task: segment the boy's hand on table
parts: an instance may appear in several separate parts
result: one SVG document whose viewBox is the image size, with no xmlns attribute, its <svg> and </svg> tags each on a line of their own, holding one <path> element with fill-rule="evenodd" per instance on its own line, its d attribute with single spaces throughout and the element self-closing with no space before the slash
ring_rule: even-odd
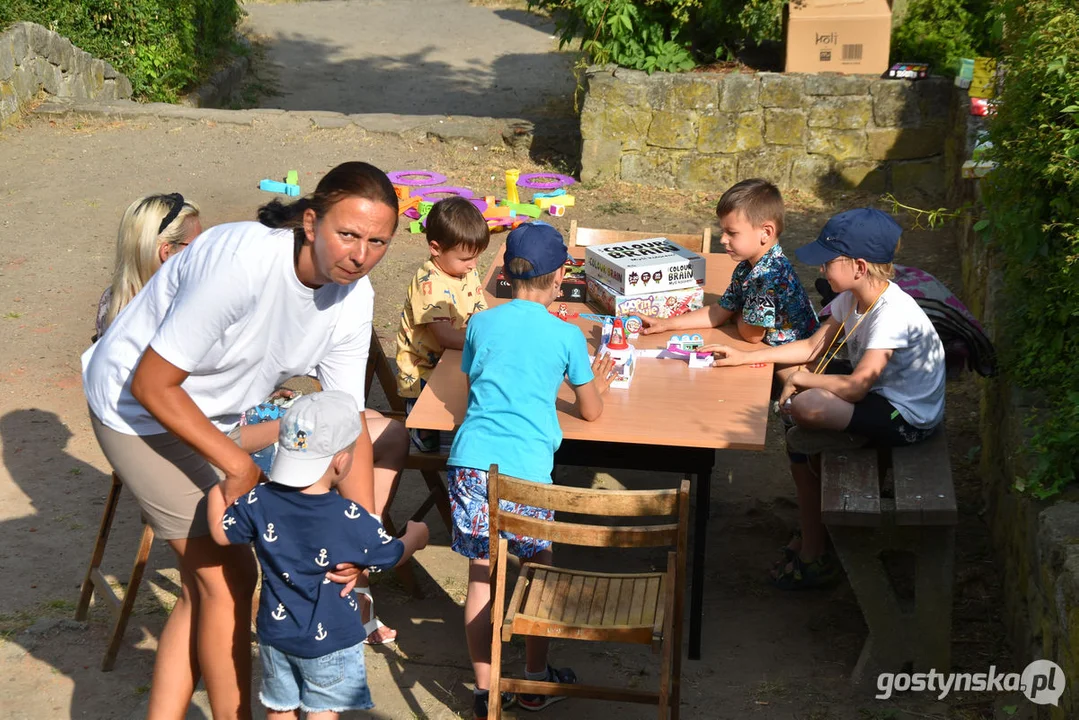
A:
<svg viewBox="0 0 1079 720">
<path fill-rule="evenodd" d="M 594 381 L 596 388 L 601 395 L 609 390 L 613 375 L 614 367 L 614 361 L 608 352 L 601 356 L 597 356 L 592 364 L 592 370 L 594 374 Z"/>
<path fill-rule="evenodd" d="M 698 352 L 713 353 L 713 367 L 731 367 L 745 364 L 749 361 L 745 352 L 726 345 L 718 344 L 703 345 Z"/>
<path fill-rule="evenodd" d="M 645 316 L 641 316 L 642 326 L 641 335 L 649 335 L 664 332 L 668 330 L 668 325 L 667 320 L 663 319 Z"/>
</svg>

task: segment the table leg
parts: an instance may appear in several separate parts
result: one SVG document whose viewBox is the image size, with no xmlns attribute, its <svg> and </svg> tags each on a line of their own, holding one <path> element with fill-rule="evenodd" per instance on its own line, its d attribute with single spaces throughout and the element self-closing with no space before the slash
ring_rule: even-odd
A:
<svg viewBox="0 0 1079 720">
<path fill-rule="evenodd" d="M 707 531 L 710 508 L 710 491 L 712 466 L 708 464 L 707 469 L 703 468 L 696 474 L 696 513 L 693 530 L 693 546 L 689 642 L 688 657 L 693 660 L 699 660 L 701 655 L 701 644 L 704 580 L 705 551 L 707 540 Z"/>
</svg>

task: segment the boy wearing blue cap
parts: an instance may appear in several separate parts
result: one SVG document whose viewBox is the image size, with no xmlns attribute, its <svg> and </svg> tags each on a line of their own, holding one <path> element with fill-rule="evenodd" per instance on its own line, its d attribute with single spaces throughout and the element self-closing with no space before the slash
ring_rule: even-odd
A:
<svg viewBox="0 0 1079 720">
<path fill-rule="evenodd" d="M 831 304 L 831 315 L 811 337 L 785 345 L 746 352 L 722 345 L 711 346 L 717 367 L 766 362 L 808 366 L 788 377 L 780 396 L 780 410 L 794 422 L 786 437 L 798 494 L 802 529 L 787 547 L 772 576 L 774 583 L 785 590 L 824 586 L 837 577 L 837 569 L 826 553 L 826 536 L 820 513 L 819 453 L 870 444 L 881 447 L 907 445 L 927 438 L 943 420 L 945 381 L 944 349 L 934 327 L 916 301 L 890 280 L 902 229 L 890 216 L 873 208 L 860 208 L 832 216 L 814 242 L 795 251 L 800 261 L 821 267 L 821 272 L 837 295 Z M 845 346 L 853 371 L 849 374 L 825 374 L 829 364 Z"/>
<path fill-rule="evenodd" d="M 602 395 L 609 386 L 613 362 L 605 355 L 590 365 L 586 340 L 578 328 L 555 317 L 546 309 L 558 296 L 568 252 L 560 233 L 548 224 L 533 221 L 514 230 L 508 235 L 503 266 L 512 288 L 513 300 L 473 316 L 468 324 L 462 356 L 462 369 L 470 380 L 467 412 L 454 440 L 448 460 L 447 476 L 453 521 L 452 549 L 470 559 L 468 591 L 465 607 L 465 632 L 476 679 L 474 710 L 476 720 L 484 720 L 488 714 L 491 636 L 487 481 L 487 472 L 492 463 L 509 476 L 546 484 L 552 483 L 553 456 L 562 439 L 555 406 L 558 390 L 565 378 L 574 389 L 578 412 L 585 420 L 594 421 L 603 411 Z M 573 671 L 548 666 L 546 639 L 529 637 L 526 641 L 526 678 L 539 681 L 575 682 Z M 551 542 L 540 539 L 508 535 L 510 552 L 522 558 L 551 563 Z M 522 695 L 517 699 L 524 710 L 540 710 L 563 697 Z M 550 520 L 554 511 L 503 502 L 504 511 Z M 505 707 L 516 699 L 508 692 L 500 700 Z"/>
<path fill-rule="evenodd" d="M 267 720 L 299 719 L 300 710 L 330 720 L 347 710 L 364 710 L 374 707 L 366 680 L 363 643 L 371 630 L 364 627 L 356 599 L 325 575 L 340 563 L 352 563 L 375 572 L 392 568 L 426 545 L 429 533 L 424 523 L 410 522 L 401 540 L 389 536 L 378 519 L 331 489 L 351 471 L 354 444 L 362 431 L 359 407 L 349 393 L 329 390 L 300 397 L 285 413 L 279 427 L 279 446 L 268 479 L 227 507 L 221 484 L 211 490 L 206 503 L 212 538 L 221 545 L 253 543 L 262 569 L 262 587 L 257 621 L 262 672 L 260 699 L 267 710 Z"/>
</svg>

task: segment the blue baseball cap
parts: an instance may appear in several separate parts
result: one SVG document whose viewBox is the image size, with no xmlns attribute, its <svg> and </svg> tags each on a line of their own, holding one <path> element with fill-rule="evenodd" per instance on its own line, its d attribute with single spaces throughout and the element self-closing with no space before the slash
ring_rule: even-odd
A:
<svg viewBox="0 0 1079 720">
<path fill-rule="evenodd" d="M 527 279 L 552 273 L 572 259 L 565 244 L 561 233 L 552 226 L 543 222 L 535 221 L 521 225 L 509 233 L 504 254 L 504 266 L 507 276 L 516 279 Z M 532 265 L 532 271 L 521 275 L 516 275 L 509 272 L 510 262 L 515 259 L 524 259 Z"/>
<path fill-rule="evenodd" d="M 838 214 L 829 219 L 815 241 L 795 250 L 795 255 L 800 261 L 809 265 L 822 265 L 840 256 L 866 260 L 875 263 L 892 263 L 902 230 L 901 226 L 888 214 L 874 208 L 859 208 Z"/>
</svg>

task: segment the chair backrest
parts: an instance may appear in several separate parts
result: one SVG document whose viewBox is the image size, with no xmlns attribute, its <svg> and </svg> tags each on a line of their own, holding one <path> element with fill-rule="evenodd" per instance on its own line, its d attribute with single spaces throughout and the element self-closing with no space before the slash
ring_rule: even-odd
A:
<svg viewBox="0 0 1079 720">
<path fill-rule="evenodd" d="M 689 250 L 696 252 L 709 252 L 711 248 L 711 227 L 705 227 L 701 234 L 675 234 L 660 232 L 623 231 L 617 230 L 579 227 L 575 219 L 571 224 L 568 243 L 568 247 L 599 245 L 663 237 Z"/>
<path fill-rule="evenodd" d="M 689 481 L 684 479 L 678 489 L 638 491 L 613 491 L 571 488 L 522 480 L 499 474 L 498 465 L 492 465 L 488 475 L 489 517 L 489 536 L 495 539 L 500 531 L 568 544 L 598 547 L 640 547 L 677 546 L 681 553 L 686 546 L 689 508 Z M 499 499 L 562 512 L 601 517 L 654 517 L 661 522 L 642 525 L 601 525 L 582 522 L 547 521 L 500 510 Z"/>
<path fill-rule="evenodd" d="M 377 332 L 372 329 L 370 346 L 365 379 L 365 398 L 370 398 L 370 392 L 376 376 L 384 392 L 391 409 L 401 413 L 405 412 L 405 401 L 397 394 L 397 383 L 394 371 L 383 349 Z"/>
</svg>

